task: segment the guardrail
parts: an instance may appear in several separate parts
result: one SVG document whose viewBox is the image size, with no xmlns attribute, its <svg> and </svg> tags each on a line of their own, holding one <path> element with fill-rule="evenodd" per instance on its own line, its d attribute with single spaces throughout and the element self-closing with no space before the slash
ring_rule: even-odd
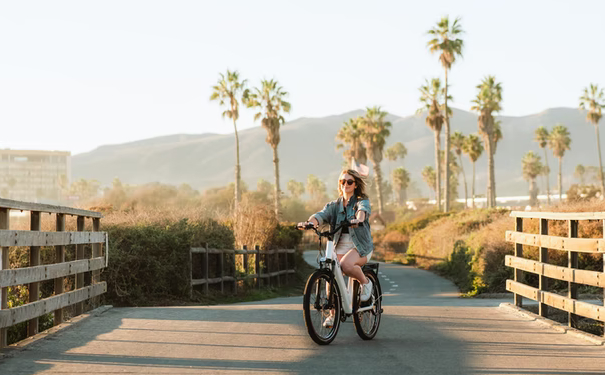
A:
<svg viewBox="0 0 605 375">
<path fill-rule="evenodd" d="M 227 249 L 215 249 L 209 248 L 207 244 L 206 247 L 190 248 L 191 272 L 191 292 L 193 291 L 193 287 L 199 285 L 204 285 L 204 293 L 208 294 L 210 284 L 216 284 L 220 283 L 220 289 L 221 293 L 225 292 L 224 283 L 228 282 L 232 283 L 234 293 L 237 293 L 238 282 L 242 280 L 256 279 L 256 287 L 261 288 L 261 280 L 266 280 L 266 283 L 269 287 L 274 281 L 279 288 L 284 275 L 287 283 L 288 274 L 295 274 L 295 256 L 288 257 L 297 251 L 293 249 L 265 250 L 261 250 L 257 245 L 254 250 L 248 250 L 247 246 L 243 246 L 241 250 Z M 202 278 L 194 279 L 193 274 L 196 265 L 193 259 L 193 254 L 203 254 L 202 267 Z M 210 278 L 209 266 L 210 262 L 210 255 L 217 255 L 219 277 Z M 225 254 L 232 254 L 229 260 L 232 264 L 228 267 L 232 275 L 225 275 Z M 238 271 L 238 266 L 237 256 L 241 255 L 240 270 Z M 250 265 L 254 265 L 254 270 L 250 269 Z M 251 254 L 255 259 L 250 261 Z"/>
<path fill-rule="evenodd" d="M 7 346 L 7 328 L 22 322 L 28 321 L 28 336 L 38 334 L 38 318 L 46 314 L 54 312 L 54 325 L 62 324 L 63 320 L 63 309 L 75 304 L 75 316 L 83 312 L 83 302 L 91 298 L 95 299 L 107 290 L 106 282 L 100 282 L 100 270 L 108 266 L 107 250 L 103 256 L 102 243 L 107 248 L 107 232 L 100 232 L 100 219 L 104 216 L 97 212 L 65 207 L 0 199 L 0 348 Z M 10 247 L 29 247 L 29 267 L 10 269 L 9 258 Z M 16 307 L 8 308 L 8 288 L 26 284 L 29 294 L 29 303 Z M 30 211 L 30 230 L 10 230 L 10 210 Z M 55 216 L 55 231 L 41 231 L 42 213 L 48 213 Z M 55 255 L 53 264 L 41 264 L 41 247 L 54 246 Z M 40 300 L 40 282 L 54 280 L 54 295 Z M 66 215 L 76 216 L 77 231 L 65 231 Z M 75 245 L 75 261 L 65 262 L 66 246 Z M 75 274 L 75 290 L 65 292 L 65 278 Z M 89 260 L 85 258 L 84 248 L 87 244 L 92 244 L 92 256 Z M 92 218 L 92 231 L 85 231 L 85 221 Z M 87 272 L 92 272 L 89 285 L 85 285 L 85 276 Z"/>
<path fill-rule="evenodd" d="M 605 262 L 605 238 L 578 238 L 578 229 L 579 221 L 586 220 L 601 220 L 605 230 L 605 212 L 582 213 L 522 212 L 513 211 L 511 216 L 516 218 L 515 231 L 506 231 L 506 240 L 515 244 L 515 256 L 506 255 L 505 265 L 514 268 L 514 280 L 507 280 L 507 290 L 514 293 L 514 304 L 522 308 L 522 301 L 523 297 L 539 302 L 539 316 L 548 317 L 548 306 L 568 312 L 568 326 L 576 328 L 578 316 L 605 322 L 605 307 L 585 302 L 578 301 L 578 284 L 588 285 L 605 288 L 605 272 L 592 271 L 578 269 L 578 253 L 584 253 L 603 254 Z M 548 220 L 567 221 L 568 229 L 568 237 L 552 236 L 548 234 Z M 546 291 L 549 278 L 568 282 L 568 290 L 567 297 L 554 293 Z M 564 251 L 568 252 L 568 266 L 564 267 L 549 264 L 549 250 Z M 539 234 L 523 233 L 523 219 L 524 219 L 539 219 Z M 523 245 L 539 247 L 539 262 L 523 258 Z M 522 283 L 524 278 L 523 272 L 535 273 L 539 278 L 539 289 Z"/>
</svg>

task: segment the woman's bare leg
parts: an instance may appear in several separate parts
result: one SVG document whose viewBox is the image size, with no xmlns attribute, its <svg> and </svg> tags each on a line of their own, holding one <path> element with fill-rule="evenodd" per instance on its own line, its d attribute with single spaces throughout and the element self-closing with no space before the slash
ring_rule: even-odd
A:
<svg viewBox="0 0 605 375">
<path fill-rule="evenodd" d="M 340 264 L 343 271 L 347 276 L 352 277 L 356 279 L 362 284 L 368 283 L 368 280 L 363 273 L 361 267 L 367 263 L 367 257 L 360 257 L 356 249 L 352 249 L 343 256 L 340 260 Z"/>
</svg>

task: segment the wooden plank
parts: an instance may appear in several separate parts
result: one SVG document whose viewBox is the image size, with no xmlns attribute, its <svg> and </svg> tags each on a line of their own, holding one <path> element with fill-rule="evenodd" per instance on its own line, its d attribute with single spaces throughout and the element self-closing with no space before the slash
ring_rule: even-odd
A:
<svg viewBox="0 0 605 375">
<path fill-rule="evenodd" d="M 41 213 L 38 211 L 31 211 L 30 216 L 30 229 L 34 235 L 41 230 Z M 29 266 L 32 267 L 40 265 L 41 259 L 39 246 L 30 246 L 30 257 Z M 39 300 L 40 288 L 39 282 L 29 283 L 28 291 L 29 297 L 29 303 L 31 303 Z M 38 331 L 39 322 L 37 317 L 43 314 L 39 314 L 28 322 L 28 336 L 36 335 Z"/>
<path fill-rule="evenodd" d="M 525 233 L 521 233 L 514 231 L 506 231 L 506 241 L 526 245 L 540 247 L 545 247 L 551 249 L 569 251 L 571 250 L 579 252 L 590 253 L 605 253 L 605 239 L 571 238 Z"/>
<path fill-rule="evenodd" d="M 605 288 L 605 272 L 594 271 L 574 269 L 547 264 L 527 259 L 507 255 L 505 258 L 505 264 L 510 267 L 560 280 L 580 284 L 588 285 Z"/>
<path fill-rule="evenodd" d="M 82 289 L 84 286 L 84 273 L 78 272 L 75 277 L 76 281 L 76 289 Z M 83 232 L 85 228 L 85 216 L 77 216 L 77 232 Z M 84 244 L 76 244 L 76 259 L 80 260 L 84 259 Z M 83 309 L 84 307 L 82 302 L 77 302 L 75 308 L 75 314 L 79 315 L 83 313 Z"/>
<path fill-rule="evenodd" d="M 24 211 L 35 211 L 49 213 L 61 213 L 65 214 L 96 218 L 102 218 L 103 216 L 101 213 L 93 211 L 85 210 L 62 206 L 58 206 L 45 204 L 25 202 L 6 199 L 0 198 L 0 207 Z"/>
<path fill-rule="evenodd" d="M 65 290 L 64 275 L 61 274 L 65 271 L 65 266 L 67 266 L 67 271 L 69 271 L 69 266 L 64 264 L 65 262 L 65 246 L 59 245 L 55 247 L 55 263 L 62 268 L 56 267 L 62 271 L 60 272 L 53 272 L 54 282 L 54 292 L 56 296 L 62 295 Z M 56 213 L 56 232 L 65 232 L 65 215 L 61 213 Z M 54 311 L 54 319 L 53 323 L 55 327 L 63 322 L 63 309 L 59 308 Z M 0 285 L 1 281 L 2 276 L 0 274 Z"/>
<path fill-rule="evenodd" d="M 542 292 L 537 289 L 511 280 L 507 280 L 507 290 L 520 294 L 526 297 L 559 309 L 565 311 L 596 320 L 603 321 L 605 322 L 605 307 L 575 300 L 549 292 Z"/>
<path fill-rule="evenodd" d="M 10 269 L 9 256 L 9 247 L 0 247 L 0 271 Z M 5 230 L 10 229 L 10 210 L 7 208 L 0 208 L 0 229 Z M 0 290 L 0 312 L 8 309 L 8 288 L 3 286 Z M 0 348 L 7 347 L 7 332 L 6 328 L 0 328 Z"/>
<path fill-rule="evenodd" d="M 96 258 L 101 257 L 102 253 L 102 243 L 92 243 L 92 250 L 91 257 Z M 93 270 L 91 274 L 91 284 L 95 284 L 100 282 L 100 270 Z M 100 218 L 93 218 L 92 220 L 93 224 L 92 229 L 94 234 L 99 233 L 100 231 Z M 93 298 L 91 302 L 92 302 L 92 308 L 94 309 L 100 305 L 100 298 Z"/>
<path fill-rule="evenodd" d="M 106 241 L 106 232 L 87 232 L 83 231 L 75 232 L 37 232 L 18 230 L 0 230 L 0 246 L 49 246 L 72 245 L 103 243 Z"/>
<path fill-rule="evenodd" d="M 0 271 L 0 287 L 7 287 L 28 284 L 34 282 L 39 282 L 54 279 L 62 278 L 68 276 L 80 273 L 98 270 L 105 268 L 105 258 L 102 256 L 98 258 L 78 260 L 69 262 L 14 269 L 4 270 Z"/>
<path fill-rule="evenodd" d="M 565 212 L 567 213 L 555 212 L 538 212 L 516 211 L 512 211 L 510 215 L 511 217 L 520 218 L 546 219 L 553 220 L 601 220 L 605 219 L 605 212 L 583 212 L 573 213 Z"/>
<path fill-rule="evenodd" d="M 86 299 L 100 295 L 106 292 L 107 288 L 106 282 L 102 282 L 84 288 L 80 290 L 71 291 L 58 296 L 55 296 L 40 300 L 36 302 L 5 310 L 0 311 L 0 327 L 9 327 L 16 324 L 36 318 L 40 316 L 58 309 L 63 308 L 76 303 L 80 303 Z"/>
</svg>

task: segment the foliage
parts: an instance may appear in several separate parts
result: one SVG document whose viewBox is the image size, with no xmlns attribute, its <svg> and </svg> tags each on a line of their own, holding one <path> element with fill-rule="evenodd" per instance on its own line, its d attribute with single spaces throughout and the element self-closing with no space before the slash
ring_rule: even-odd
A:
<svg viewBox="0 0 605 375">
<path fill-rule="evenodd" d="M 336 148 L 339 149 L 346 146 L 350 147 L 343 152 L 343 156 L 347 165 L 350 161 L 351 157 L 355 158 L 356 162 L 363 164 L 366 164 L 367 160 L 367 156 L 366 149 L 363 144 L 362 139 L 363 128 L 362 126 L 363 118 L 358 116 L 358 117 L 349 119 L 338 131 L 335 140 L 343 142 L 337 144 Z"/>
</svg>

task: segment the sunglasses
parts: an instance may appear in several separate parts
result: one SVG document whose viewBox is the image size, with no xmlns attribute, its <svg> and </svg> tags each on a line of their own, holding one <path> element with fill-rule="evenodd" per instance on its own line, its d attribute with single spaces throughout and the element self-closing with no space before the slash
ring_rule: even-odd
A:
<svg viewBox="0 0 605 375">
<path fill-rule="evenodd" d="M 341 185 L 345 185 L 345 183 L 349 185 L 353 185 L 354 182 L 355 184 L 355 180 L 347 179 L 342 179 L 344 180 L 340 180 L 339 183 Z"/>
</svg>

